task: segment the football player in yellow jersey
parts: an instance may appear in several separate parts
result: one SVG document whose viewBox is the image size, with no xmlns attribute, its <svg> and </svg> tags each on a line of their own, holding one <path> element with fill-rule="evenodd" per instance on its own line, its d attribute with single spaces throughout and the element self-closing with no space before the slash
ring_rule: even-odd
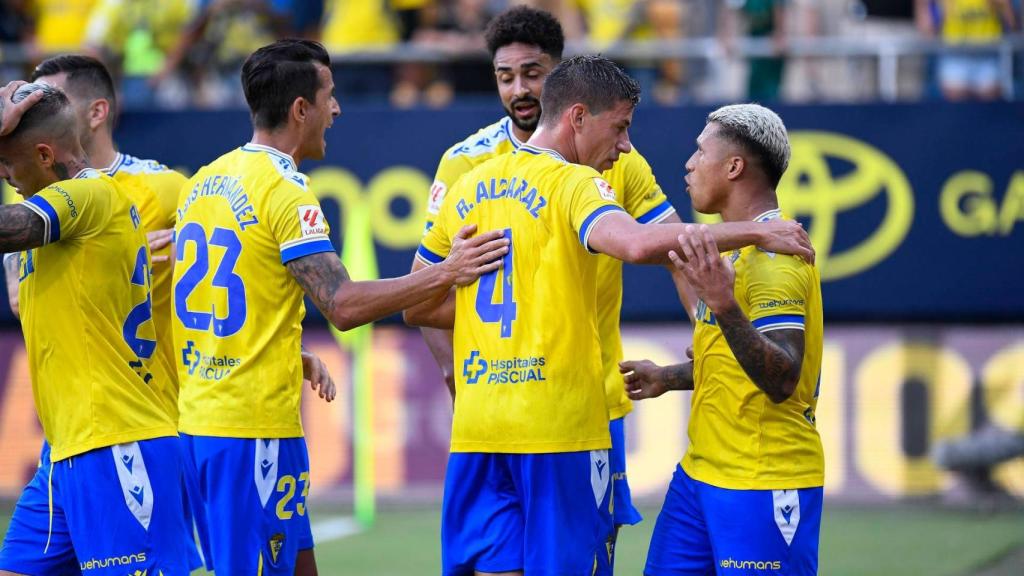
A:
<svg viewBox="0 0 1024 576">
<path fill-rule="evenodd" d="M 213 562 L 219 574 L 314 574 L 316 569 L 306 501 L 311 482 L 300 412 L 303 373 L 300 361 L 304 292 L 334 326 L 344 330 L 390 315 L 497 268 L 508 244 L 497 231 L 468 238 L 474 228 L 461 229 L 454 251 L 439 270 L 376 281 L 351 282 L 334 249 L 320 205 L 297 166 L 304 160 L 325 157 L 324 133 L 339 114 L 328 53 L 319 43 L 303 40 L 283 40 L 254 51 L 242 68 L 242 82 L 254 125 L 253 140 L 204 166 L 187 184 L 178 204 L 173 288 L 174 338 L 180 386 L 178 425 L 200 477 L 200 493 L 208 514 Z"/>
<path fill-rule="evenodd" d="M 112 133 L 116 118 L 117 102 L 112 78 L 102 62 L 89 56 L 68 54 L 52 57 L 39 64 L 32 73 L 32 81 L 56 86 L 65 92 L 80 121 L 79 135 L 90 164 L 119 183 L 138 209 L 144 230 L 154 237 L 161 237 L 161 231 L 173 229 L 178 196 L 187 179 L 181 174 L 154 160 L 143 160 L 118 151 Z M 152 308 L 158 343 L 152 359 L 169 375 L 157 390 L 161 404 L 176 424 L 178 419 L 178 383 L 171 332 L 171 266 L 163 261 L 154 265 L 152 271 Z M 197 493 L 195 473 L 186 462 L 184 483 L 189 488 L 183 496 L 186 501 L 186 518 L 189 524 L 195 524 L 207 557 L 209 552 L 204 509 L 188 495 Z M 198 569 L 203 559 L 193 545 L 190 549 L 191 566 Z M 153 252 L 154 259 L 168 259 L 169 248 Z M 41 472 L 47 465 L 46 458 L 41 458 Z M 43 456 L 49 449 L 44 445 Z"/>
<path fill-rule="evenodd" d="M 693 390 L 688 449 L 674 476 L 652 537 L 645 575 L 732 573 L 816 574 L 824 472 L 822 445 L 815 424 L 815 409 L 819 391 L 823 338 L 823 323 L 819 274 L 812 262 L 749 247 L 719 257 L 718 246 L 705 227 L 693 226 L 670 256 L 700 296 L 692 362 L 661 368 L 647 361 L 622 363 L 632 399 L 656 397 L 668 390 Z M 688 190 L 698 212 L 720 214 L 725 222 L 779 220 L 780 216 L 775 189 L 788 164 L 790 148 L 785 126 L 777 115 L 764 107 L 750 104 L 723 107 L 711 113 L 686 166 Z"/>
<path fill-rule="evenodd" d="M 493 60 L 499 95 L 508 116 L 484 128 L 448 149 L 441 158 L 429 195 L 426 225 L 427 231 L 432 226 L 448 189 L 465 173 L 496 156 L 513 152 L 531 137 L 539 122 L 544 79 L 561 58 L 564 44 L 563 30 L 557 19 L 549 13 L 520 5 L 500 13 L 489 24 L 484 36 Z M 623 388 L 617 364 L 623 358 L 619 323 L 622 301 L 622 262 L 613 258 L 600 255 L 596 280 L 599 296 L 597 300 L 603 371 L 612 440 L 610 462 L 613 484 L 615 526 L 636 524 L 642 517 L 632 504 L 626 473 L 624 418 L 633 408 Z M 616 199 L 629 214 L 642 223 L 679 223 L 680 219 L 658 184 L 649 165 L 637 149 L 621 154 L 617 162 L 602 175 L 616 194 Z M 450 331 L 422 328 L 423 335 L 454 398 L 455 371 L 452 359 L 452 335 Z M 673 274 L 677 290 L 688 314 L 692 317 L 697 300 L 679 274 Z M 612 563 L 617 527 L 609 543 Z"/>
<path fill-rule="evenodd" d="M 623 211 L 613 190 L 596 170 L 606 170 L 631 149 L 628 131 L 640 87 L 612 62 L 602 57 L 580 56 L 561 63 L 545 79 L 541 123 L 530 139 L 514 153 L 497 156 L 466 173 L 447 194 L 436 221 L 418 249 L 414 272 L 444 259 L 456 230 L 469 223 L 484 229 L 501 229 L 512 242 L 498 281 L 498 272 L 406 311 L 408 323 L 454 329 L 456 380 L 455 412 L 442 515 L 443 574 L 502 573 L 588 574 L 608 572 L 606 540 L 612 529 L 608 449 L 611 445 L 596 313 L 598 260 L 590 255 L 595 251 L 633 263 L 663 263 L 683 228 L 681 224 L 642 225 Z M 744 244 L 741 233 L 758 225 L 727 223 L 714 229 L 722 244 L 736 249 Z"/>
<path fill-rule="evenodd" d="M 11 86 L 0 92 L 0 110 L 35 91 L 43 97 L 22 116 L 15 129 L 0 139 L 0 174 L 27 199 L 22 204 L 0 207 L 0 251 L 20 251 L 20 309 L 36 406 L 45 435 L 52 447 L 45 494 L 27 490 L 18 502 L 0 553 L 0 574 L 65 574 L 108 566 L 115 557 L 121 570 L 182 575 L 189 573 L 187 546 L 189 538 L 181 497 L 181 457 L 173 421 L 160 406 L 157 391 L 166 375 L 152 359 L 156 346 L 150 295 L 150 258 L 139 213 L 124 190 L 111 178 L 89 168 L 79 138 L 74 110 L 62 90 L 42 84 L 26 84 L 12 93 Z"/>
</svg>

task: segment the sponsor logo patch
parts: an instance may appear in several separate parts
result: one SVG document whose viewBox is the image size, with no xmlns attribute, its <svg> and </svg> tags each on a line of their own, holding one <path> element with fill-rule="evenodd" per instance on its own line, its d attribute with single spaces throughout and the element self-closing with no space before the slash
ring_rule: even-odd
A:
<svg viewBox="0 0 1024 576">
<path fill-rule="evenodd" d="M 601 178 L 593 178 L 594 182 L 601 197 L 606 200 L 611 201 L 617 201 L 616 193 L 608 182 Z"/>
<path fill-rule="evenodd" d="M 327 225 L 326 220 L 319 206 L 313 205 L 300 205 L 297 210 L 300 222 L 301 236 L 303 238 L 319 235 L 327 235 Z"/>
</svg>

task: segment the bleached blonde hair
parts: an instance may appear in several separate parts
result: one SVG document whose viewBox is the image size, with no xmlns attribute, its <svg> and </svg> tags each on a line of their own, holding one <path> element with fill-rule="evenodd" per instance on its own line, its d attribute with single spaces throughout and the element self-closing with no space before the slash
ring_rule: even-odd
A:
<svg viewBox="0 0 1024 576">
<path fill-rule="evenodd" d="M 757 104 L 737 104 L 722 107 L 710 113 L 707 118 L 708 123 L 716 123 L 720 128 L 717 134 L 743 147 L 760 161 L 766 174 L 773 185 L 777 185 L 782 175 L 787 168 L 791 153 L 787 131 L 782 120 L 774 111 Z"/>
</svg>

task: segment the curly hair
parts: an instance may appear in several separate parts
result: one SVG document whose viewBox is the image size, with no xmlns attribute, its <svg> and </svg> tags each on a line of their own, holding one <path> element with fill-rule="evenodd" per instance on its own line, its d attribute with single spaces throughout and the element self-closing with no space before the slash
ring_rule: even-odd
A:
<svg viewBox="0 0 1024 576">
<path fill-rule="evenodd" d="M 513 43 L 520 43 L 538 47 L 542 52 L 551 56 L 557 61 L 561 59 L 565 41 L 564 32 L 558 20 L 550 13 L 521 5 L 507 10 L 492 19 L 485 30 L 485 38 L 489 52 L 493 58 L 498 49 Z"/>
</svg>

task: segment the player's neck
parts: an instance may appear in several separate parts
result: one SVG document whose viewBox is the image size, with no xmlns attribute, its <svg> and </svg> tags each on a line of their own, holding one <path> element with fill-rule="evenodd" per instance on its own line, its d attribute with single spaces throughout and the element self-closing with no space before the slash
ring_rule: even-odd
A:
<svg viewBox="0 0 1024 576">
<path fill-rule="evenodd" d="M 117 157 L 117 151 L 109 134 L 95 133 L 85 147 L 85 151 L 88 157 L 90 165 L 95 168 L 102 170 L 112 166 Z"/>
<path fill-rule="evenodd" d="M 756 193 L 731 193 L 729 198 L 730 203 L 720 212 L 723 222 L 752 221 L 766 212 L 778 209 L 778 202 L 774 191 L 767 193 L 760 191 Z"/>
<path fill-rule="evenodd" d="M 290 156 L 297 167 L 304 159 L 299 155 L 301 139 L 296 135 L 286 130 L 277 131 L 273 132 L 261 130 L 255 130 L 252 138 L 251 143 L 258 145 L 271 147 L 282 153 Z"/>
<path fill-rule="evenodd" d="M 512 134 L 520 143 L 524 143 L 528 141 L 533 135 L 535 131 L 527 131 L 523 130 L 517 126 L 512 122 Z"/>
<path fill-rule="evenodd" d="M 577 163 L 577 155 L 570 139 L 563 138 L 559 129 L 548 129 L 543 126 L 539 126 L 532 134 L 526 143 L 538 148 L 553 150 L 563 157 L 567 161 L 571 163 Z"/>
</svg>

